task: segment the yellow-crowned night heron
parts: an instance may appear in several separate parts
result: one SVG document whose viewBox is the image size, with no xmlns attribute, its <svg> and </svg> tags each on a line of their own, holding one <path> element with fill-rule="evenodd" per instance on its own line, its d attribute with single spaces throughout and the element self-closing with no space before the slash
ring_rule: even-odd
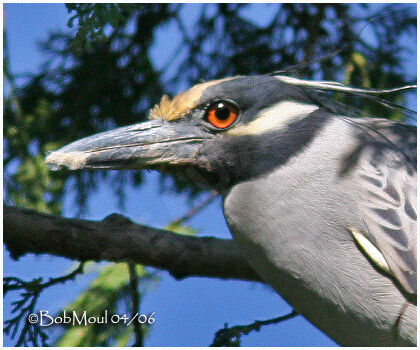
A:
<svg viewBox="0 0 420 350">
<path fill-rule="evenodd" d="M 372 96 L 379 91 L 355 89 L 332 82 L 314 82 L 283 76 L 256 76 L 239 76 L 199 84 L 171 99 L 166 96 L 150 112 L 150 121 L 95 135 L 75 142 L 49 155 L 46 162 L 72 169 L 92 168 L 111 169 L 155 169 L 179 174 L 217 189 L 223 196 L 225 216 L 235 241 L 247 259 L 266 283 L 270 285 L 302 315 L 341 345 L 415 345 L 416 341 L 416 128 L 382 119 L 349 117 L 337 112 L 338 105 L 319 92 L 326 90 L 339 91 Z"/>
</svg>

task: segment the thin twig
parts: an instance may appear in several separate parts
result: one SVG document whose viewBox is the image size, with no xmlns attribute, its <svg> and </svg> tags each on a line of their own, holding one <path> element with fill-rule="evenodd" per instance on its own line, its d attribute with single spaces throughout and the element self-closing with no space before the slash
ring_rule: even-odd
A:
<svg viewBox="0 0 420 350">
<path fill-rule="evenodd" d="M 290 319 L 298 315 L 298 314 L 294 309 L 290 313 L 279 317 L 263 321 L 258 321 L 258 320 L 251 324 L 247 325 L 240 325 L 228 328 L 226 323 L 224 328 L 216 332 L 213 342 L 210 346 L 212 347 L 227 346 L 240 346 L 240 336 L 248 334 L 252 331 L 259 331 L 261 327 L 267 325 L 274 324 Z"/>
<path fill-rule="evenodd" d="M 203 209 L 213 201 L 219 194 L 217 191 L 213 190 L 208 198 L 201 203 L 196 206 L 191 208 L 186 214 L 175 220 L 170 224 L 172 225 L 178 225 L 190 219 L 195 215 L 201 210 Z"/>
<path fill-rule="evenodd" d="M 131 262 L 128 263 L 130 279 L 130 290 L 132 302 L 132 319 L 134 319 L 133 324 L 135 337 L 136 339 L 134 346 L 139 347 L 143 347 L 143 335 L 142 324 L 136 320 L 139 318 L 137 317 L 140 309 L 140 294 L 138 290 L 138 276 L 136 270 L 136 264 Z"/>
<path fill-rule="evenodd" d="M 41 278 L 37 278 L 29 282 L 27 282 L 15 277 L 4 277 L 4 291 L 5 295 L 9 290 L 24 289 L 29 292 L 35 292 L 39 293 L 44 289 L 56 284 L 61 283 L 65 283 L 66 281 L 74 279 L 77 275 L 82 273 L 85 262 L 81 262 L 76 269 L 65 275 L 55 278 L 50 278 L 46 283 L 40 283 L 42 279 Z"/>
</svg>

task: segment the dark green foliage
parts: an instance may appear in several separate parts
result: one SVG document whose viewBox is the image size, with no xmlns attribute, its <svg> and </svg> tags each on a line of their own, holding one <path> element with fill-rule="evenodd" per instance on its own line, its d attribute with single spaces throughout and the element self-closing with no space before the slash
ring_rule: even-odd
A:
<svg viewBox="0 0 420 350">
<path fill-rule="evenodd" d="M 102 40 L 106 37 L 105 30 L 107 26 L 111 26 L 114 29 L 124 25 L 128 19 L 131 11 L 135 10 L 136 5 L 124 4 L 81 4 L 69 3 L 66 6 L 69 13 L 76 12 L 68 21 L 68 25 L 71 29 L 76 24 L 74 23 L 77 19 L 79 29 L 74 39 L 73 44 L 80 49 L 87 49 L 91 48 L 91 41 Z"/>
</svg>

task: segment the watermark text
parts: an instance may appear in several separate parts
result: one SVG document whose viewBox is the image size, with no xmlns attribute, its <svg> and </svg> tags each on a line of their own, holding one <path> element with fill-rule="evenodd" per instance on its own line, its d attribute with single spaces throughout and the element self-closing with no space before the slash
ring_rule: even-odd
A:
<svg viewBox="0 0 420 350">
<path fill-rule="evenodd" d="M 155 322 L 155 317 L 154 319 L 155 311 L 149 315 L 136 313 L 135 315 L 128 316 L 125 314 L 120 315 L 116 314 L 109 314 L 107 309 L 102 316 L 88 316 L 86 310 L 79 314 L 75 311 L 63 311 L 63 313 L 57 316 L 51 316 L 47 310 L 41 310 L 37 313 L 33 313 L 28 316 L 28 322 L 32 324 L 37 324 L 42 327 L 60 324 L 76 326 L 86 326 L 90 324 L 122 324 L 129 326 L 134 322 L 142 324 L 151 325 Z"/>
</svg>

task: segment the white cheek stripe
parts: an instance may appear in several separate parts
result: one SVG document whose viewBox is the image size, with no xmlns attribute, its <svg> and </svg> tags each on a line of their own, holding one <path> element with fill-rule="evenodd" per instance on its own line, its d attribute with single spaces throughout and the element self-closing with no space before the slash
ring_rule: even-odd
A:
<svg viewBox="0 0 420 350">
<path fill-rule="evenodd" d="M 246 125 L 239 125 L 227 131 L 226 134 L 231 135 L 245 135 L 260 134 L 275 130 L 278 130 L 290 123 L 302 119 L 319 108 L 317 105 L 307 104 L 286 100 L 280 102 L 261 111 L 260 112 L 255 120 Z"/>
</svg>

